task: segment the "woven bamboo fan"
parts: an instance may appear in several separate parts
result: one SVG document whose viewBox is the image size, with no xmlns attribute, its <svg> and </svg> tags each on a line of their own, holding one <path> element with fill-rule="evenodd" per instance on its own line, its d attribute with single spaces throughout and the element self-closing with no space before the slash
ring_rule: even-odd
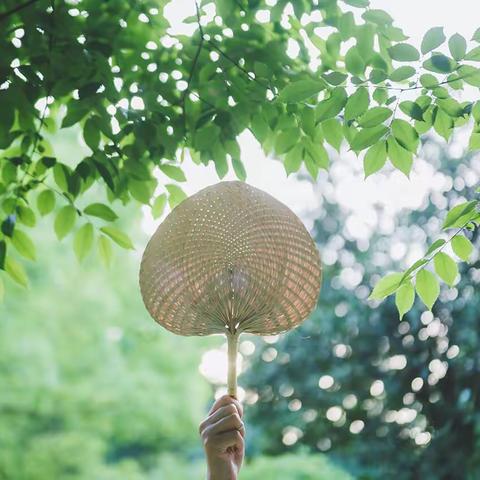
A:
<svg viewBox="0 0 480 480">
<path fill-rule="evenodd" d="M 236 397 L 236 360 L 238 337 L 243 332 L 260 335 L 271 335 L 287 331 L 296 327 L 306 318 L 315 306 L 321 283 L 321 266 L 319 254 L 312 239 L 298 217 L 287 207 L 265 192 L 239 181 L 226 181 L 203 189 L 180 204 L 168 215 L 149 241 L 142 258 L 140 270 L 140 287 L 145 306 L 153 318 L 168 330 L 180 335 L 205 335 L 222 333 L 228 336 L 228 393 Z"/>
</svg>

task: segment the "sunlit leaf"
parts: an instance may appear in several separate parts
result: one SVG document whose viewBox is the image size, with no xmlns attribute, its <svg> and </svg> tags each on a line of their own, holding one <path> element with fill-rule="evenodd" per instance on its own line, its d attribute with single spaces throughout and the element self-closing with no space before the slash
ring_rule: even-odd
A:
<svg viewBox="0 0 480 480">
<path fill-rule="evenodd" d="M 438 252 L 434 258 L 434 264 L 435 270 L 439 277 L 443 280 L 450 286 L 453 286 L 455 280 L 458 274 L 458 268 L 456 262 L 447 254 L 443 252 Z"/>
<path fill-rule="evenodd" d="M 462 235 L 456 235 L 451 242 L 454 253 L 462 260 L 467 261 L 471 255 L 473 251 L 473 246 L 469 239 Z"/>
<path fill-rule="evenodd" d="M 364 157 L 364 168 L 365 178 L 378 171 L 385 165 L 387 158 L 386 141 L 381 141 L 370 147 L 367 151 Z"/>
<path fill-rule="evenodd" d="M 112 251 L 112 246 L 110 240 L 104 235 L 100 235 L 98 239 L 98 249 L 100 257 L 103 262 L 107 267 L 110 266 L 113 252 Z"/>
<path fill-rule="evenodd" d="M 159 169 L 165 174 L 169 177 L 179 182 L 183 182 L 187 180 L 183 171 L 180 167 L 172 165 L 162 164 L 163 165 L 159 165 Z"/>
<path fill-rule="evenodd" d="M 135 249 L 128 235 L 120 230 L 114 227 L 109 226 L 105 226 L 100 228 L 100 230 L 113 240 L 116 243 L 123 248 L 128 249 Z"/>
<path fill-rule="evenodd" d="M 90 250 L 92 246 L 94 238 L 94 231 L 92 223 L 86 223 L 77 231 L 74 237 L 74 244 L 73 242 L 74 251 L 79 261 L 83 260 Z"/>
<path fill-rule="evenodd" d="M 46 215 L 54 210 L 55 204 L 55 197 L 54 193 L 50 190 L 44 190 L 37 196 L 37 208 L 41 215 Z"/>
<path fill-rule="evenodd" d="M 64 238 L 72 229 L 75 223 L 77 215 L 75 208 L 70 205 L 67 205 L 60 209 L 56 216 L 54 224 L 54 229 L 58 239 L 60 240 Z"/>
<path fill-rule="evenodd" d="M 364 87 L 359 87 L 354 94 L 349 97 L 346 104 L 344 114 L 345 120 L 352 120 L 360 116 L 367 111 L 369 103 L 369 97 L 368 90 Z"/>
<path fill-rule="evenodd" d="M 378 281 L 368 299 L 373 299 L 380 300 L 393 293 L 400 287 L 400 282 L 403 275 L 400 273 L 392 273 L 383 277 Z"/>
<path fill-rule="evenodd" d="M 455 60 L 461 60 L 465 56 L 467 45 L 465 38 L 461 34 L 456 33 L 450 37 L 448 44 L 450 52 L 452 56 Z"/>
<path fill-rule="evenodd" d="M 326 85 L 323 80 L 298 80 L 288 85 L 280 92 L 279 97 L 280 100 L 286 102 L 292 102 L 294 103 L 303 101 L 317 94 L 321 91 L 325 89 Z"/>
<path fill-rule="evenodd" d="M 18 262 L 9 256 L 5 260 L 5 270 L 12 279 L 18 284 L 24 287 L 28 287 L 28 277 L 22 264 Z"/>
<path fill-rule="evenodd" d="M 426 32 L 421 43 L 421 51 L 423 55 L 435 49 L 441 45 L 446 39 L 445 35 L 443 31 L 443 27 L 433 27 Z"/>
<path fill-rule="evenodd" d="M 400 286 L 396 293 L 395 298 L 395 302 L 397 309 L 399 313 L 400 320 L 402 320 L 403 316 L 411 309 L 414 303 L 415 295 L 415 291 L 412 284 L 409 280 L 408 282 Z"/>
<path fill-rule="evenodd" d="M 404 62 L 416 61 L 420 59 L 420 55 L 416 48 L 406 43 L 399 43 L 394 45 L 388 49 L 390 56 L 393 60 Z"/>
<path fill-rule="evenodd" d="M 426 305 L 429 310 L 431 310 L 433 305 L 437 299 L 439 295 L 440 291 L 439 283 L 435 275 L 428 270 L 422 269 L 417 273 L 416 278 L 415 290 L 424 304 Z"/>
<path fill-rule="evenodd" d="M 84 208 L 84 213 L 88 215 L 97 217 L 107 221 L 114 221 L 118 219 L 118 215 L 107 205 L 100 203 L 93 203 Z"/>
<path fill-rule="evenodd" d="M 36 260 L 36 250 L 35 245 L 31 238 L 27 234 L 18 228 L 14 230 L 13 235 L 11 240 L 12 244 L 19 253 L 24 257 L 30 260 Z"/>
</svg>

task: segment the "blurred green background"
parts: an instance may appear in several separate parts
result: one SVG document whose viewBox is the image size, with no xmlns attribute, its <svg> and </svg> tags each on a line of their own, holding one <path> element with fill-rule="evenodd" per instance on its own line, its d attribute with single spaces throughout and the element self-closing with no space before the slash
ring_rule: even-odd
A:
<svg viewBox="0 0 480 480">
<path fill-rule="evenodd" d="M 322 202 L 312 231 L 324 258 L 324 280 L 318 308 L 301 327 L 285 336 L 261 339 L 246 335 L 241 345 L 243 372 L 239 380 L 246 405 L 247 457 L 241 480 L 400 479 L 480 479 L 480 315 L 478 233 L 469 234 L 476 247 L 473 263 L 463 266 L 461 284 L 444 289 L 431 314 L 418 304 L 400 323 L 392 299 L 378 305 L 366 300 L 372 284 L 386 271 L 403 267 L 409 248 L 415 243 L 423 245 L 436 235 L 446 207 L 472 195 L 480 176 L 479 158 L 451 158 L 445 148 L 430 140 L 423 162 L 442 172 L 442 182 L 433 182 L 420 209 L 394 217 L 379 205 L 377 221 L 388 220 L 392 225 L 389 235 L 374 227 L 365 242 L 353 239 L 346 228 L 349 213 L 334 200 L 335 176 L 321 178 L 317 193 Z M 118 252 L 110 270 L 92 256 L 79 266 L 68 241 L 57 242 L 49 218 L 35 228 L 38 261 L 29 265 L 30 287 L 27 291 L 8 283 L 5 301 L 0 307 L 0 478 L 25 480 L 78 479 L 162 479 L 185 480 L 205 478 L 205 464 L 197 429 L 218 391 L 198 370 L 211 351 L 222 353 L 223 338 L 180 338 L 155 325 L 143 307 L 137 283 L 141 247 L 132 253 Z M 144 245 L 148 236 L 142 232 L 140 210 L 124 210 L 125 227 L 138 245 Z M 433 215 L 439 222 L 426 222 Z M 392 246 L 402 253 L 392 255 Z"/>
</svg>

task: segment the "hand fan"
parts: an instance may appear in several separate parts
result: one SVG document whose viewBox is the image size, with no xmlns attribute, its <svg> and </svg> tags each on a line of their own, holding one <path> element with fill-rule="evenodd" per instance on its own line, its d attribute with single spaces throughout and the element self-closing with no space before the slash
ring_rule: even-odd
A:
<svg viewBox="0 0 480 480">
<path fill-rule="evenodd" d="M 228 340 L 228 394 L 236 397 L 236 358 L 239 335 L 244 332 L 259 335 L 271 335 L 285 332 L 298 326 L 315 307 L 321 284 L 321 264 L 318 250 L 302 222 L 289 208 L 265 192 L 240 181 L 224 181 L 203 189 L 182 202 L 162 222 L 148 243 L 142 258 L 140 270 L 140 288 L 145 306 L 155 321 L 174 333 L 187 336 L 225 333 Z"/>
</svg>

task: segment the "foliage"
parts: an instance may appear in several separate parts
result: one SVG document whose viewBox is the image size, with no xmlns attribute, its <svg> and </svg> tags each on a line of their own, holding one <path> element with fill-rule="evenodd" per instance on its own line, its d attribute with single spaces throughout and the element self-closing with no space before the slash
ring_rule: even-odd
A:
<svg viewBox="0 0 480 480">
<path fill-rule="evenodd" d="M 368 299 L 371 282 L 387 269 L 400 270 L 405 256 L 394 262 L 390 253 L 402 243 L 409 246 L 420 240 L 429 242 L 442 225 L 444 215 L 435 204 L 449 206 L 471 196 L 480 175 L 479 158 L 448 159 L 440 145 L 428 143 L 426 160 L 454 180 L 454 187 L 444 197 L 432 191 L 430 203 L 408 215 L 401 211 L 387 238 L 374 229 L 368 247 L 353 240 L 345 227 L 347 213 L 326 195 L 315 228 L 317 241 L 326 258 L 334 253 L 335 262 L 325 262 L 324 277 L 318 308 L 299 329 L 277 339 L 268 339 L 268 344 L 257 341 L 255 354 L 248 358 L 249 367 L 239 383 L 247 389 L 247 421 L 257 429 L 252 450 L 272 454 L 303 450 L 328 452 L 348 467 L 356 477 L 373 480 L 386 478 L 438 480 L 479 478 L 480 473 L 480 426 L 478 384 L 480 372 L 478 323 L 480 307 L 479 231 L 465 232 L 474 249 L 472 263 L 461 265 L 461 279 L 453 287 L 444 282 L 431 312 L 423 310 L 422 302 L 414 300 L 412 291 L 401 293 L 399 303 L 410 310 L 399 323 L 393 297 L 382 303 Z M 358 276 L 353 284 L 344 280 L 353 270 Z M 390 214 L 379 211 L 378 225 Z"/>
<path fill-rule="evenodd" d="M 212 393 L 197 371 L 201 352 L 214 343 L 212 338 L 183 338 L 172 335 L 155 325 L 146 313 L 139 295 L 134 295 L 137 271 L 135 259 L 128 255 L 122 255 L 122 262 L 115 262 L 110 270 L 101 269 L 93 259 L 86 259 L 81 268 L 66 268 L 73 260 L 73 254 L 64 244 L 59 248 L 48 224 L 36 230 L 39 236 L 38 261 L 27 270 L 34 286 L 27 297 L 20 288 L 15 288 L 0 308 L 0 478 L 7 480 L 87 480 L 150 479 L 199 480 L 205 477 L 206 466 L 198 434 L 198 425 L 210 406 Z M 242 478 L 258 478 L 259 472 L 290 479 L 349 478 L 322 456 L 288 456 L 273 459 L 256 458 L 242 469 Z"/>
<path fill-rule="evenodd" d="M 17 254 L 31 260 L 36 255 L 27 230 L 35 225 L 37 215 L 55 215 L 55 230 L 59 239 L 73 235 L 76 255 L 82 261 L 96 241 L 100 255 L 108 264 L 110 240 L 124 248 L 132 248 L 129 238 L 109 223 L 116 221 L 119 206 L 133 200 L 151 206 L 154 217 L 160 216 L 167 203 L 172 208 L 186 197 L 178 183 L 185 181 L 181 163 L 187 153 L 196 163 L 213 163 L 221 179 L 231 167 L 241 180 L 246 176 L 237 139 L 239 134 L 249 128 L 266 151 L 283 159 L 287 173 L 297 172 L 303 164 L 313 178 L 330 165 L 331 147 L 338 150 L 343 144 L 363 158 L 366 177 L 384 168 L 387 160 L 408 177 L 424 135 L 432 130 L 448 141 L 456 129 L 474 123 L 468 148 L 480 149 L 480 102 L 476 99 L 457 101 L 458 93 L 480 85 L 480 33 L 478 29 L 469 41 L 457 33 L 447 39 L 441 26 L 427 30 L 419 49 L 412 44 L 386 11 L 370 8 L 368 0 L 285 1 L 205 0 L 197 5 L 197 14 L 184 20 L 192 27 L 190 36 L 172 30 L 163 12 L 167 0 L 95 2 L 91 1 L 35 0 L 22 3 L 3 1 L 0 21 L 5 34 L 0 41 L 0 92 L 1 206 L 0 266 L 19 284 L 28 283 L 22 263 L 16 260 Z M 440 278 L 450 283 L 456 268 L 437 248 L 401 276 L 387 278 L 373 294 L 377 299 L 399 290 L 400 312 L 405 313 L 411 298 L 410 281 L 420 275 L 417 294 L 425 280 L 429 291 L 421 296 L 429 307 L 435 301 L 435 278 L 420 272 L 433 257 Z M 49 136 L 63 136 L 68 129 L 81 130 L 86 154 L 75 160 L 60 155 L 49 140 Z M 445 228 L 470 228 L 478 224 L 478 199 L 468 198 L 461 208 L 450 212 Z M 89 190 L 96 184 L 104 185 L 107 199 L 99 205 L 89 205 Z M 156 193 L 155 167 L 172 179 Z M 455 240 L 459 258 L 465 260 L 470 245 Z"/>
</svg>

